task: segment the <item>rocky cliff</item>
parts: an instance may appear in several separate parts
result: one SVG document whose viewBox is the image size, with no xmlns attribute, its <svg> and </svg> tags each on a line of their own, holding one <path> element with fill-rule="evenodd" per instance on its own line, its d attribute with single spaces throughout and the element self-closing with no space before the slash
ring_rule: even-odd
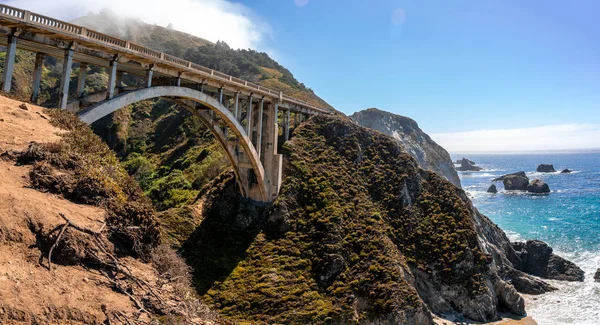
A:
<svg viewBox="0 0 600 325">
<path fill-rule="evenodd" d="M 435 142 L 424 132 L 419 127 L 415 121 L 407 117 L 397 115 L 374 108 L 370 108 L 353 114 L 350 118 L 359 125 L 379 131 L 392 137 L 398 141 L 407 153 L 417 160 L 420 166 L 424 169 L 433 171 L 448 180 L 457 187 L 461 187 L 460 179 L 454 167 L 450 156 L 446 150 Z"/>
<path fill-rule="evenodd" d="M 342 117 L 317 116 L 300 126 L 284 146 L 286 158 L 284 183 L 280 195 L 272 206 L 261 212 L 237 194 L 233 177 L 223 177 L 202 194 L 197 205 L 202 219 L 200 225 L 182 246 L 189 263 L 196 269 L 196 282 L 205 299 L 225 316 L 235 321 L 259 323 L 372 324 L 433 324 L 433 314 L 460 314 L 478 321 L 496 321 L 501 310 L 520 315 L 525 313 L 524 301 L 517 291 L 538 294 L 554 289 L 549 285 L 516 269 L 523 263 L 503 231 L 475 209 L 464 192 L 433 172 L 426 171 L 390 137 L 359 126 Z"/>
</svg>

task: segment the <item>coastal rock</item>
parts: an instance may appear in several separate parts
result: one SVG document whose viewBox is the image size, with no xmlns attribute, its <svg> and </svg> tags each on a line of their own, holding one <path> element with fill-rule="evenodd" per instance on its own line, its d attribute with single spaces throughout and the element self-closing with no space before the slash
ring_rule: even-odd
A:
<svg viewBox="0 0 600 325">
<path fill-rule="evenodd" d="M 498 192 L 497 189 L 496 185 L 494 184 L 490 185 L 490 186 L 487 191 L 489 193 L 494 193 L 494 194 Z"/>
<path fill-rule="evenodd" d="M 465 158 L 463 158 L 460 162 L 460 167 L 457 167 L 456 170 L 459 171 L 481 171 L 483 168 L 476 166 L 474 162 Z"/>
<path fill-rule="evenodd" d="M 505 175 L 495 179 L 492 181 L 502 181 L 505 189 L 509 191 L 513 190 L 520 191 L 526 191 L 529 184 L 529 179 L 526 175 L 524 171 L 519 172 Z"/>
<path fill-rule="evenodd" d="M 563 169 L 561 172 L 561 174 L 565 174 L 573 172 L 569 169 Z"/>
<path fill-rule="evenodd" d="M 598 268 L 594 276 L 595 283 L 596 282 L 600 282 L 600 268 Z"/>
<path fill-rule="evenodd" d="M 553 165 L 551 164 L 540 164 L 537 168 L 537 172 L 547 173 L 551 173 L 556 172 L 556 171 Z"/>
<path fill-rule="evenodd" d="M 527 191 L 531 193 L 535 193 L 539 194 L 550 193 L 550 189 L 547 183 L 546 183 L 539 179 L 534 179 L 527 187 Z"/>
<path fill-rule="evenodd" d="M 584 277 L 584 272 L 573 263 L 559 256 L 553 254 L 553 249 L 544 242 L 537 240 L 530 240 L 526 242 L 514 242 L 512 245 L 519 259 L 518 263 L 513 263 L 517 269 L 527 273 L 547 279 L 567 281 L 583 281 Z"/>
<path fill-rule="evenodd" d="M 559 256 L 553 254 L 550 257 L 548 264 L 548 273 L 547 278 L 549 279 L 565 281 L 577 281 L 581 282 L 584 281 L 585 274 L 583 270 L 582 270 L 573 263 Z"/>
<path fill-rule="evenodd" d="M 496 284 L 496 293 L 500 303 L 508 309 L 508 311 L 516 315 L 525 315 L 525 304 L 524 300 L 520 295 L 513 285 L 505 281 L 497 281 Z"/>
<path fill-rule="evenodd" d="M 446 179 L 457 187 L 461 188 L 461 181 L 455 169 L 451 158 L 448 152 L 434 141 L 424 132 L 419 127 L 415 121 L 407 117 L 394 114 L 374 108 L 370 108 L 353 114 L 350 119 L 358 125 L 379 131 L 394 138 L 401 147 L 418 162 L 419 167 L 426 170 L 432 171 Z"/>
<path fill-rule="evenodd" d="M 455 163 L 459 165 L 463 163 L 461 162 L 465 159 L 467 160 L 469 164 L 476 165 L 476 163 L 474 161 L 467 159 L 463 157 L 462 159 L 458 159 Z"/>
<path fill-rule="evenodd" d="M 534 295 L 538 295 L 557 290 L 558 289 L 554 287 L 540 279 L 518 270 L 511 267 L 507 267 L 504 272 L 505 277 L 515 288 L 518 292 L 526 294 Z"/>
</svg>

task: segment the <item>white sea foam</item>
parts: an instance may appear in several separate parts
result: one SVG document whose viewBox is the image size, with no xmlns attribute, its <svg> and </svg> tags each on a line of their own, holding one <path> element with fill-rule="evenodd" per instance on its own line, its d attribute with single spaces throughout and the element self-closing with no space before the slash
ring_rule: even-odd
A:
<svg viewBox="0 0 600 325">
<path fill-rule="evenodd" d="M 600 324 L 600 283 L 595 282 L 593 278 L 596 270 L 600 264 L 600 253 L 596 252 L 568 253 L 556 252 L 556 254 L 564 257 L 572 261 L 583 269 L 585 273 L 585 282 L 577 282 L 547 281 L 560 290 L 553 292 L 537 296 L 526 296 L 527 310 L 528 314 L 534 318 L 540 325 L 564 325 L 568 324 L 587 325 L 595 325 Z"/>
<path fill-rule="evenodd" d="M 483 173 L 479 173 L 474 172 L 467 174 L 463 175 L 464 178 L 491 178 L 489 179 L 495 178 L 501 176 L 494 174 L 485 172 Z"/>
</svg>

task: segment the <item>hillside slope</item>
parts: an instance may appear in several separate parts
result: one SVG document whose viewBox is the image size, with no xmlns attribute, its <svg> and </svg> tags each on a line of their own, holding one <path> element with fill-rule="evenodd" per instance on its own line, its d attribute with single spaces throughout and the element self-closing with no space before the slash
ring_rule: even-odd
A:
<svg viewBox="0 0 600 325">
<path fill-rule="evenodd" d="M 359 125 L 379 131 L 392 137 L 418 162 L 420 167 L 424 169 L 433 171 L 437 173 L 448 180 L 457 187 L 461 187 L 461 183 L 448 152 L 434 141 L 424 132 L 419 127 L 415 121 L 407 117 L 397 115 L 374 108 L 370 108 L 353 114 L 350 118 Z"/>
<path fill-rule="evenodd" d="M 74 117 L 59 111 L 45 111 L 39 107 L 0 97 L 0 275 L 0 324 L 137 324 L 142 321 L 160 321 L 164 324 L 178 324 L 181 320 L 191 324 L 227 323 L 194 298 L 194 294 L 189 285 L 189 269 L 179 257 L 166 246 L 158 246 L 157 227 L 151 207 L 140 194 L 139 190 L 128 178 L 106 146 L 85 126 L 76 121 Z M 90 231 L 95 234 L 86 233 L 78 229 Z"/>
<path fill-rule="evenodd" d="M 287 159 L 286 174 L 280 195 L 271 208 L 264 212 L 254 209 L 237 194 L 232 176 L 220 178 L 199 196 L 197 219 L 198 226 L 181 247 L 184 255 L 196 271 L 195 282 L 200 293 L 225 316 L 234 320 L 265 324 L 279 323 L 372 324 L 433 324 L 433 314 L 457 314 L 479 321 L 496 321 L 503 310 L 520 316 L 525 313 L 524 302 L 515 287 L 529 293 L 542 293 L 553 289 L 542 281 L 515 269 L 519 259 L 504 232 L 474 208 L 464 192 L 434 173 L 425 171 L 388 136 L 356 125 L 342 117 L 316 116 L 300 126 L 291 140 L 284 145 Z M 193 218 L 194 213 L 183 213 Z"/>
</svg>

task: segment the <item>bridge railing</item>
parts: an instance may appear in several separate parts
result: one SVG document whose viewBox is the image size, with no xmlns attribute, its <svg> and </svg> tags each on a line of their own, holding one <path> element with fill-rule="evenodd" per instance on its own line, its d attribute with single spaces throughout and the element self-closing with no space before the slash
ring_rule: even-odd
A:
<svg viewBox="0 0 600 325">
<path fill-rule="evenodd" d="M 194 70 L 200 72 L 204 75 L 208 75 L 222 79 L 239 87 L 244 87 L 251 91 L 260 91 L 277 96 L 281 93 L 270 89 L 197 64 L 186 60 L 127 41 L 73 24 L 18 8 L 0 4 L 0 17 L 6 17 L 15 20 L 21 21 L 25 23 L 81 37 L 87 39 L 148 57 L 167 65 L 175 65 L 179 68 L 184 67 L 194 72 Z M 319 108 L 304 101 L 283 95 L 283 99 L 288 102 L 322 112 L 326 112 L 326 110 Z"/>
<path fill-rule="evenodd" d="M 86 29 L 84 35 L 82 36 L 85 36 L 91 39 L 93 39 L 100 42 L 124 48 L 127 48 L 127 41 L 122 40 L 118 38 L 114 37 L 98 32 L 91 30 Z"/>
<path fill-rule="evenodd" d="M 25 10 L 20 9 L 4 5 L 0 5 L 0 15 L 19 19 L 24 19 L 25 17 Z"/>
<path fill-rule="evenodd" d="M 28 22 L 43 26 L 49 28 L 72 34 L 81 34 L 82 27 L 72 24 L 64 22 L 45 16 L 33 13 L 26 16 Z"/>
</svg>

